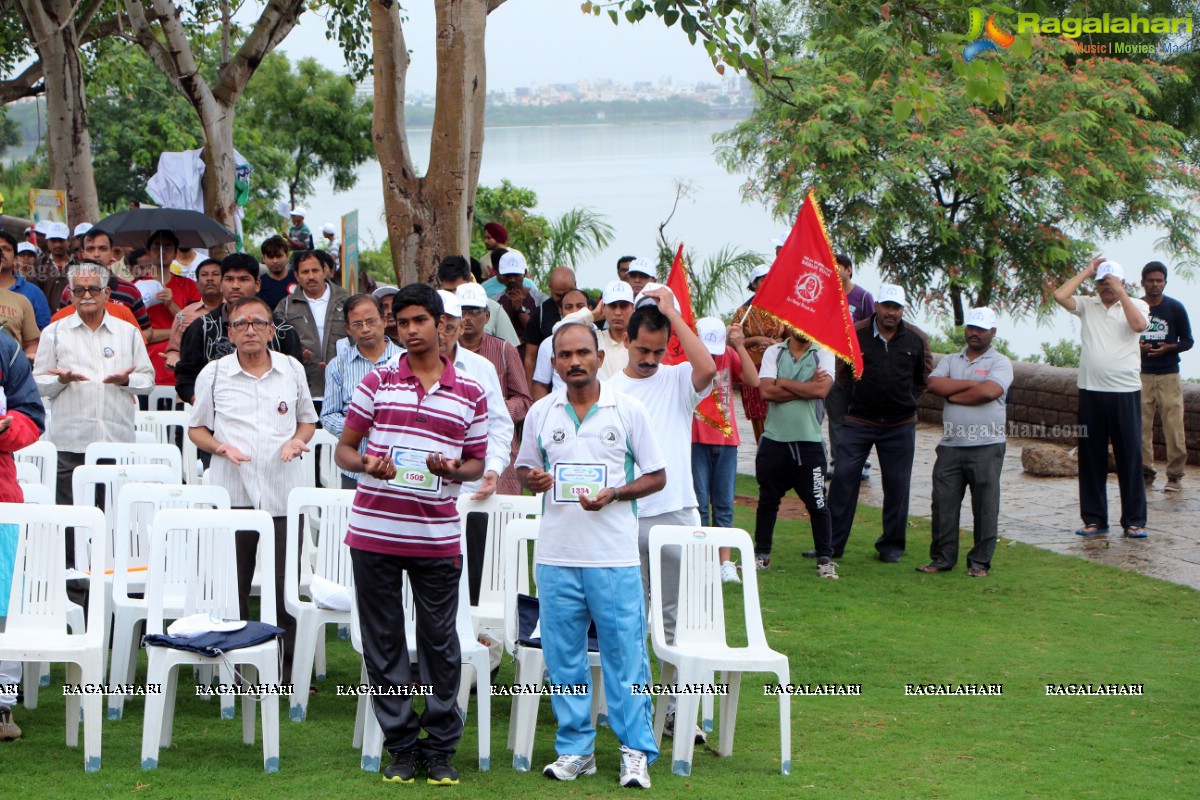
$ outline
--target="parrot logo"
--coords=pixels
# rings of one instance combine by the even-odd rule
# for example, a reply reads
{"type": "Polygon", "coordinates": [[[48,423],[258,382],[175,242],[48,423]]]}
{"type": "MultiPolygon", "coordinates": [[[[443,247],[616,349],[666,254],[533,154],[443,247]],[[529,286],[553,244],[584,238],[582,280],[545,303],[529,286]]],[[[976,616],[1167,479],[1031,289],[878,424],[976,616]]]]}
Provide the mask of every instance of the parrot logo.
{"type": "Polygon", "coordinates": [[[983,13],[981,9],[972,6],[969,13],[970,27],[966,38],[973,40],[964,48],[963,56],[964,62],[970,62],[987,51],[998,52],[997,45],[1007,49],[1015,40],[1015,36],[1000,29],[996,24],[993,15],[989,16],[985,26],[983,13]]]}

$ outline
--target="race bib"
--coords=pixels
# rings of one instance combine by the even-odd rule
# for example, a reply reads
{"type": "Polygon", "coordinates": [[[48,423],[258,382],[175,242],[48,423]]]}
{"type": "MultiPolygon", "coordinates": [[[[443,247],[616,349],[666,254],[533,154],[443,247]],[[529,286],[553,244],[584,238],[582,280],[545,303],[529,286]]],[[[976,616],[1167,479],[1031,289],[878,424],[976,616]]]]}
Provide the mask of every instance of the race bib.
{"type": "Polygon", "coordinates": [[[427,457],[432,451],[397,446],[392,449],[391,458],[396,468],[396,476],[389,482],[397,487],[428,494],[438,494],[441,489],[441,478],[430,471],[427,465],[427,457]]]}
{"type": "Polygon", "coordinates": [[[579,503],[582,496],[596,496],[607,484],[607,466],[602,464],[574,463],[559,463],[554,466],[554,503],[579,503]]]}

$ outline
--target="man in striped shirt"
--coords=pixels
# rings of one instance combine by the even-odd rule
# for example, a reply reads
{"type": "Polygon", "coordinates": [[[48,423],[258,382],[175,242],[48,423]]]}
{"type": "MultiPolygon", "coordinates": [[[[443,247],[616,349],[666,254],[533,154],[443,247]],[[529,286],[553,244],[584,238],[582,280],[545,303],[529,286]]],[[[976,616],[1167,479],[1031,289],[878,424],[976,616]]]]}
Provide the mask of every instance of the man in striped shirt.
{"type": "Polygon", "coordinates": [[[488,405],[481,385],[457,370],[439,351],[439,336],[443,323],[443,301],[429,285],[411,284],[395,295],[393,307],[399,335],[408,352],[396,362],[369,372],[355,390],[335,454],[335,461],[342,470],[361,474],[349,521],[346,543],[351,548],[364,657],[371,685],[383,693],[374,698],[375,712],[393,761],[385,770],[384,780],[412,783],[420,761],[428,764],[428,783],[440,785],[458,784],[458,774],[450,764],[464,725],[455,703],[461,675],[461,655],[456,625],[461,570],[460,525],[456,508],[457,484],[481,478],[487,450],[488,405]],[[406,690],[412,679],[401,604],[405,572],[412,592],[416,615],[419,684],[433,687],[418,721],[410,696],[391,692],[406,690]],[[357,451],[363,437],[368,439],[365,456],[357,451]],[[427,737],[417,741],[422,727],[427,737]]]}

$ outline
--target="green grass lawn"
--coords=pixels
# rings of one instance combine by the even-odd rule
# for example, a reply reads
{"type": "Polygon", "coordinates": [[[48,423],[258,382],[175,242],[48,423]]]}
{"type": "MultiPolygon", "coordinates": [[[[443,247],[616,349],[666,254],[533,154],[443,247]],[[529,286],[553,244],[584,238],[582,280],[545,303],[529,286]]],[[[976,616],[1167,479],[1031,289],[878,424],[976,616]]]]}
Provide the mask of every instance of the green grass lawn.
{"type": "MultiPolygon", "coordinates": [[[[861,697],[795,697],[792,702],[793,738],[792,776],[780,777],[777,700],[762,695],[767,675],[745,675],[733,758],[698,749],[690,778],[671,776],[668,739],[661,759],[651,770],[655,791],[710,797],[744,796],[970,798],[1166,798],[1194,796],[1200,775],[1197,692],[1200,595],[1183,587],[1002,540],[988,580],[967,579],[962,562],[956,572],[924,576],[913,571],[928,552],[928,520],[912,520],[908,554],[901,564],[882,564],[873,558],[880,513],[863,505],[836,583],[821,581],[800,553],[812,545],[807,521],[783,521],[777,529],[772,569],[759,577],[768,641],[791,660],[792,682],[862,684],[861,697]],[[1144,683],[1143,697],[1046,697],[1045,683],[1144,683]],[[1003,683],[1002,697],[904,696],[906,683],[1003,683]]],[[[618,792],[616,738],[604,727],[598,737],[599,774],[571,783],[555,784],[534,773],[515,774],[506,745],[508,700],[493,699],[492,770],[478,773],[474,705],[456,762],[464,781],[457,789],[393,785],[358,770],[358,752],[351,748],[355,698],[335,696],[335,683],[358,683],[358,662],[348,643],[329,636],[330,677],[309,704],[308,722],[292,724],[281,704],[281,769],[268,776],[261,771],[261,744],[241,746],[240,721],[218,720],[216,704],[194,698],[189,677],[181,681],[173,747],[161,752],[157,771],[139,769],[142,701],[127,700],[124,720],[104,723],[103,769],[84,774],[81,752],[64,747],[60,668],[35,711],[13,710],[26,735],[18,742],[0,743],[0,772],[6,797],[365,798],[436,792],[479,798],[513,796],[528,790],[570,798],[618,792]]],[[[543,701],[534,766],[553,760],[553,717],[543,701]]],[[[738,507],[735,524],[753,531],[753,511],[738,507]]],[[[752,479],[739,477],[739,493],[756,494],[752,479]]],[[[512,680],[507,657],[499,681],[512,680]]]]}

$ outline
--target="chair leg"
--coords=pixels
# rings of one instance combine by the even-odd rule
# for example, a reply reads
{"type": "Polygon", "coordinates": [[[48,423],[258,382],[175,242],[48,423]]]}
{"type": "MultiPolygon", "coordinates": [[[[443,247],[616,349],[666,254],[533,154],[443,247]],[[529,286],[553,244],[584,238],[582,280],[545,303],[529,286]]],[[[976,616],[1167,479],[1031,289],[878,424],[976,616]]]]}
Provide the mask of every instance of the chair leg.
{"type": "Polygon", "coordinates": [[[161,718],[160,748],[170,748],[173,736],[173,726],[175,710],[175,702],[178,691],[178,682],[182,669],[182,665],[174,665],[168,668],[166,677],[166,688],[168,700],[163,710],[161,718]]]}
{"type": "MultiPolygon", "coordinates": [[[[791,774],[791,697],[785,692],[781,692],[779,696],[780,716],[781,762],[781,774],[786,776],[791,774]]],[[[778,674],[779,682],[784,685],[790,684],[790,674],[786,668],[778,674]]]]}
{"type": "MultiPolygon", "coordinates": [[[[516,727],[513,749],[513,768],[521,773],[530,770],[535,738],[540,694],[523,694],[513,697],[512,725],[516,727]]],[[[526,654],[526,661],[522,671],[524,686],[543,685],[544,657],[540,650],[531,649],[526,654]]]]}
{"type": "Polygon", "coordinates": [[[383,733],[376,716],[372,704],[368,701],[368,712],[366,716],[363,737],[363,742],[360,760],[360,767],[362,771],[379,772],[381,754],[383,747],[383,733]]]}
{"type": "Polygon", "coordinates": [[[141,767],[145,770],[157,768],[160,746],[165,735],[169,747],[169,734],[166,730],[164,715],[165,708],[169,706],[173,707],[175,700],[174,685],[170,673],[177,671],[168,666],[164,666],[160,659],[155,658],[154,648],[150,648],[147,671],[147,684],[157,683],[163,687],[163,692],[147,694],[144,710],[141,758],[141,767]]]}
{"type": "Polygon", "coordinates": [[[720,706],[720,721],[717,752],[721,756],[730,756],[732,753],[740,691],[741,672],[721,672],[721,681],[729,687],[727,695],[722,696],[720,706]]]}
{"type": "MultiPolygon", "coordinates": [[[[243,744],[253,746],[255,737],[256,716],[254,707],[255,697],[248,694],[242,696],[242,712],[243,744]]],[[[242,672],[246,680],[251,683],[260,683],[261,672],[254,665],[243,665],[242,672]]]]}
{"type": "MultiPolygon", "coordinates": [[[[667,712],[669,702],[667,698],[660,697],[655,700],[654,725],[654,732],[656,743],[661,747],[667,712]]],[[[677,670],[674,664],[660,660],[660,681],[665,684],[672,682],[675,678],[677,670]]],[[[677,713],[676,720],[680,719],[677,713]]]]}
{"type": "MultiPolygon", "coordinates": [[[[81,697],[76,691],[65,695],[66,746],[75,748],[78,744],[78,738],[81,721],[81,697]]],[[[82,669],[77,663],[66,662],[65,669],[64,687],[73,687],[82,684],[82,669]]]]}
{"type": "Polygon", "coordinates": [[[48,665],[43,662],[24,662],[23,667],[24,701],[24,709],[29,710],[37,709],[39,686],[43,667],[47,668],[47,679],[48,677],[48,665]]]}
{"type": "Polygon", "coordinates": [[[464,720],[468,717],[471,685],[472,685],[472,677],[477,671],[474,666],[464,663],[463,667],[471,667],[468,669],[462,669],[460,675],[460,684],[456,700],[456,703],[460,714],[464,720]]]}
{"type": "Polygon", "coordinates": [[[289,717],[292,722],[301,722],[306,719],[307,707],[315,659],[319,651],[323,660],[323,635],[324,625],[315,625],[312,621],[301,616],[296,622],[297,628],[293,656],[292,679],[294,691],[289,701],[289,717]]]}
{"type": "MultiPolygon", "coordinates": [[[[268,773],[278,772],[279,766],[280,742],[280,714],[279,695],[272,692],[267,692],[258,697],[261,705],[261,720],[263,736],[264,771],[268,773]]],[[[247,712],[248,716],[253,717],[253,711],[251,707],[247,712]]]]}
{"type": "MultiPolygon", "coordinates": [[[[84,737],[84,753],[85,771],[90,772],[98,771],[101,767],[103,706],[104,699],[102,694],[88,694],[82,698],[84,737]]],[[[85,683],[102,682],[101,675],[104,669],[105,659],[105,651],[88,656],[90,663],[83,665],[83,675],[85,683]]]]}
{"type": "MultiPolygon", "coordinates": [[[[353,749],[361,749],[363,742],[364,731],[368,716],[371,712],[368,696],[364,694],[360,694],[357,700],[355,726],[352,744],[353,749]]],[[[362,665],[360,671],[360,685],[365,685],[367,681],[365,665],[362,665]]]]}
{"type": "MultiPolygon", "coordinates": [[[[676,697],[675,730],[672,752],[672,771],[675,775],[686,776],[691,774],[695,743],[690,731],[699,711],[700,699],[696,694],[683,694],[676,697]]],[[[681,670],[678,681],[682,684],[697,682],[698,675],[681,670]]],[[[659,698],[664,706],[666,698],[659,698]]]]}
{"type": "MultiPolygon", "coordinates": [[[[230,693],[223,692],[218,694],[218,698],[220,706],[220,719],[235,719],[236,696],[230,693]]],[[[237,684],[236,675],[232,668],[221,661],[214,670],[220,686],[233,686],[237,684]]]]}
{"type": "Polygon", "coordinates": [[[315,670],[315,678],[318,682],[326,680],[327,674],[326,649],[326,624],[321,624],[317,630],[316,646],[314,664],[315,670]]]}
{"type": "Polygon", "coordinates": [[[490,660],[485,653],[482,663],[482,668],[477,666],[477,679],[476,706],[478,733],[478,768],[482,773],[490,770],[491,721],[490,702],[491,693],[490,674],[490,660]]]}
{"type": "MultiPolygon", "coordinates": [[[[110,673],[110,682],[116,684],[133,682],[136,676],[137,642],[136,630],[141,617],[133,608],[120,607],[115,610],[110,673]]],[[[125,695],[113,694],[108,698],[107,718],[111,720],[121,720],[123,713],[125,695]]]]}
{"type": "Polygon", "coordinates": [[[591,676],[592,720],[593,728],[603,725],[609,725],[604,684],[601,665],[597,664],[591,668],[591,676]]]}

